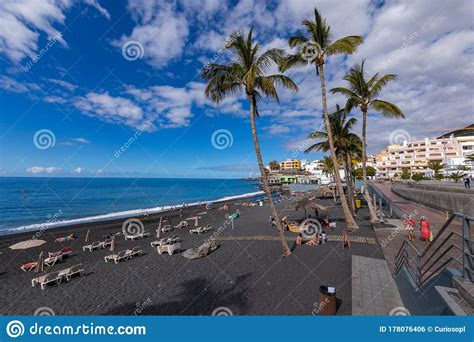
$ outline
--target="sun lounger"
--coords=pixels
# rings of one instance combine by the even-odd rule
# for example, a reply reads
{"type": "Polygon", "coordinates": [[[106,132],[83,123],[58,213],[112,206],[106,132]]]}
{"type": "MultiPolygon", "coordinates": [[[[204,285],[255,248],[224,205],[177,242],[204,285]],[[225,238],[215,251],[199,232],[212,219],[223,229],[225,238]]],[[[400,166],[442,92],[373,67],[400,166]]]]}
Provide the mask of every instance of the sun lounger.
{"type": "Polygon", "coordinates": [[[188,227],[189,223],[186,221],[182,221],[177,225],[173,227],[177,229],[184,228],[188,227]]]}
{"type": "Polygon", "coordinates": [[[92,242],[91,244],[83,246],[83,251],[89,250],[89,252],[91,252],[97,249],[104,248],[104,242],[102,241],[95,241],[97,242],[92,242]]]}
{"type": "Polygon", "coordinates": [[[196,233],[200,235],[201,234],[208,232],[214,229],[209,225],[208,225],[204,227],[199,227],[195,229],[192,229],[188,232],[191,234],[195,234],[196,233]]]}
{"type": "Polygon", "coordinates": [[[131,240],[133,241],[137,239],[142,239],[150,236],[150,232],[149,231],[145,231],[143,232],[138,234],[132,235],[127,235],[125,236],[125,240],[131,240]]]}
{"type": "Polygon", "coordinates": [[[139,255],[143,252],[140,248],[140,246],[136,246],[130,250],[127,250],[126,253],[129,258],[131,258],[137,255],[139,255]]]}
{"type": "Polygon", "coordinates": [[[177,242],[179,242],[180,238],[176,235],[173,235],[173,236],[154,241],[149,244],[154,248],[161,245],[173,244],[177,242]]]}
{"type": "Polygon", "coordinates": [[[127,250],[123,250],[125,251],[121,251],[116,254],[109,255],[104,257],[105,262],[113,261],[117,264],[120,261],[124,259],[129,258],[129,255],[127,254],[127,250]]]}
{"type": "Polygon", "coordinates": [[[161,230],[164,234],[165,233],[169,232],[173,230],[173,227],[170,225],[165,225],[165,226],[161,228],[161,230]]]}
{"type": "Polygon", "coordinates": [[[37,262],[32,262],[30,263],[23,264],[20,268],[22,268],[20,269],[26,272],[32,270],[37,266],[37,262]]]}
{"type": "Polygon", "coordinates": [[[42,290],[44,290],[47,284],[54,283],[58,284],[62,281],[62,277],[59,272],[53,272],[42,276],[35,278],[32,279],[32,284],[33,288],[36,284],[40,285],[42,290]]]}
{"type": "Polygon", "coordinates": [[[177,243],[157,246],[157,250],[159,254],[162,254],[166,252],[170,255],[171,255],[176,251],[180,249],[180,244],[179,242],[175,242],[177,243]]]}
{"type": "Polygon", "coordinates": [[[84,271],[83,267],[82,269],[82,264],[78,264],[59,271],[60,276],[61,276],[67,280],[65,281],[70,281],[73,275],[79,274],[81,276],[83,275],[84,271]]]}

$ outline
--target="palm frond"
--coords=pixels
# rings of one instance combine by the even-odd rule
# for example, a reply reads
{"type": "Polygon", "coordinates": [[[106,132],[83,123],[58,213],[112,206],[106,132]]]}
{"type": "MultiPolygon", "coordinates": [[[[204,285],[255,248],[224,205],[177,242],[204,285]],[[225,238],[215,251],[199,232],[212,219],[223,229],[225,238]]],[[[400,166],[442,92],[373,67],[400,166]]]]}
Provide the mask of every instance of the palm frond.
{"type": "Polygon", "coordinates": [[[394,104],[386,101],[375,99],[370,102],[370,107],[374,110],[381,113],[382,115],[386,117],[399,118],[405,118],[405,117],[402,111],[394,104]]]}
{"type": "Polygon", "coordinates": [[[369,87],[370,89],[369,94],[369,98],[372,99],[376,98],[381,92],[384,87],[391,81],[396,79],[398,75],[388,74],[381,77],[375,81],[375,83],[371,86],[369,80],[369,87]]]}
{"type": "Polygon", "coordinates": [[[326,54],[330,55],[339,54],[352,54],[356,51],[358,47],[363,41],[363,36],[348,36],[337,40],[330,45],[325,49],[326,54]]]}

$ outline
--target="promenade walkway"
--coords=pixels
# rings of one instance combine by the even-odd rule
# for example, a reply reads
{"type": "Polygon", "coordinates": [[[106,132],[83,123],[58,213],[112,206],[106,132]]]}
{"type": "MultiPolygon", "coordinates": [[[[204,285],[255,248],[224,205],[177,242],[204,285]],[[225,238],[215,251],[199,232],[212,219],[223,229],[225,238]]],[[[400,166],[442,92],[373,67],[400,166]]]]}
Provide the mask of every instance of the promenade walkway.
{"type": "Polygon", "coordinates": [[[397,286],[390,272],[387,262],[384,260],[354,255],[352,257],[352,315],[358,316],[362,315],[366,316],[381,315],[401,315],[406,314],[397,286]]]}
{"type": "MultiPolygon", "coordinates": [[[[407,215],[413,214],[417,224],[421,216],[425,216],[430,223],[433,235],[436,235],[446,221],[446,216],[438,211],[410,201],[399,196],[391,191],[391,183],[375,183],[371,183],[380,190],[393,203],[400,208],[403,213],[407,215]]],[[[403,219],[389,219],[386,226],[374,229],[385,258],[388,262],[391,271],[394,272],[394,266],[395,256],[407,235],[406,229],[402,228],[403,219]]],[[[419,239],[420,233],[418,224],[415,231],[415,240],[412,244],[420,251],[426,247],[426,242],[419,239]]],[[[460,222],[453,221],[448,229],[454,229],[460,232],[462,227],[460,222]]]]}

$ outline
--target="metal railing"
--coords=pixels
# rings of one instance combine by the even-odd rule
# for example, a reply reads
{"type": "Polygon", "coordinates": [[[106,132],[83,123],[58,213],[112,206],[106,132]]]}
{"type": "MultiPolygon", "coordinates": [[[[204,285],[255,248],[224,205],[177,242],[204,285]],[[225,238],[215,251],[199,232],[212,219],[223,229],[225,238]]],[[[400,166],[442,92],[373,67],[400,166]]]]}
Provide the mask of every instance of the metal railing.
{"type": "Polygon", "coordinates": [[[461,269],[462,275],[465,281],[472,283],[474,281],[473,260],[473,252],[470,225],[474,218],[470,216],[459,213],[452,213],[441,229],[430,243],[421,252],[405,238],[395,257],[395,273],[398,274],[404,267],[413,279],[417,287],[420,288],[427,284],[435,276],[450,266],[456,266],[461,269]],[[453,230],[446,234],[444,234],[448,227],[450,227],[455,218],[462,220],[462,233],[453,230]],[[456,254],[462,256],[462,261],[456,254]]]}

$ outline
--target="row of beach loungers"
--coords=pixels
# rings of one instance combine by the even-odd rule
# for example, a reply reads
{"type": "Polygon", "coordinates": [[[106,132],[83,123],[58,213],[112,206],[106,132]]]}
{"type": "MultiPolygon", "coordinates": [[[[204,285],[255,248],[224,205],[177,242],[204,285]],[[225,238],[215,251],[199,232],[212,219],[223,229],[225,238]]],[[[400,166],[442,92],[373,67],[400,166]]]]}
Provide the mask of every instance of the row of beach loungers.
{"type": "Polygon", "coordinates": [[[82,264],[78,264],[65,269],[59,271],[51,272],[39,277],[33,278],[31,282],[33,287],[39,284],[43,291],[47,285],[54,283],[59,285],[63,280],[70,281],[74,275],[82,276],[85,270],[82,268],[82,264]]]}
{"type": "MultiPolygon", "coordinates": [[[[83,275],[84,271],[81,263],[59,271],[48,273],[44,275],[33,278],[31,282],[33,287],[39,285],[44,290],[48,284],[55,284],[59,285],[63,280],[70,281],[74,275],[83,275]]],[[[176,234],[169,237],[154,241],[150,243],[151,247],[155,248],[159,254],[167,253],[171,255],[180,249],[180,238],[176,234]]],[[[128,260],[143,253],[139,245],[131,249],[127,249],[104,257],[105,263],[112,262],[117,264],[121,261],[128,260]]],[[[71,256],[72,252],[71,248],[64,248],[56,253],[49,253],[48,258],[44,259],[45,266],[52,266],[58,261],[62,261],[63,258],[71,256]]],[[[87,251],[92,252],[96,250],[108,248],[112,245],[112,235],[104,236],[105,240],[93,242],[82,247],[83,251],[87,251]]],[[[168,232],[174,229],[180,229],[189,227],[189,220],[197,220],[201,217],[193,217],[188,219],[183,220],[174,226],[167,224],[162,228],[162,232],[168,232]]],[[[146,231],[133,235],[124,235],[125,240],[131,240],[142,239],[151,236],[150,231],[146,231]]],[[[199,227],[190,230],[189,234],[203,234],[214,229],[208,224],[207,226],[199,227]]],[[[34,269],[38,262],[33,262],[22,265],[21,270],[28,271],[34,269]]],[[[122,235],[118,233],[114,235],[122,235]]]]}

